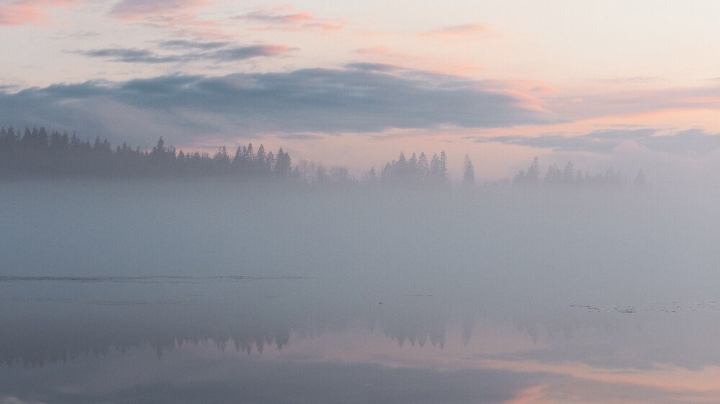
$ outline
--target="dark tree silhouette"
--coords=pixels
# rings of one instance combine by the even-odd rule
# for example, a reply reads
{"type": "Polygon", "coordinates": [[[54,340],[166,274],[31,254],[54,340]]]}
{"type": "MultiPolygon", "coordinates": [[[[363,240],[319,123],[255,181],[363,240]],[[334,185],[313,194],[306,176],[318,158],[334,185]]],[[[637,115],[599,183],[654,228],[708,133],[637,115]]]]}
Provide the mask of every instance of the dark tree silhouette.
{"type": "Polygon", "coordinates": [[[133,149],[125,143],[113,149],[109,141],[96,137],[93,143],[81,139],[75,134],[49,132],[44,128],[25,128],[21,135],[12,127],[0,129],[0,178],[67,177],[131,178],[146,177],[157,177],[161,178],[180,177],[233,176],[239,177],[260,176],[270,178],[291,178],[292,162],[288,153],[280,149],[277,154],[270,152],[266,154],[263,145],[256,156],[251,145],[238,147],[234,159],[230,159],[225,146],[220,147],[215,155],[211,157],[205,153],[186,153],[166,144],[162,135],[149,153],[138,148],[133,149]]]}
{"type": "Polygon", "coordinates": [[[284,178],[289,178],[291,174],[292,170],[292,163],[289,154],[283,151],[283,147],[278,150],[277,156],[275,160],[275,166],[274,172],[277,177],[284,178]]]}
{"type": "MultiPolygon", "coordinates": [[[[155,178],[222,177],[242,179],[274,180],[289,180],[309,184],[337,186],[352,185],[358,183],[346,167],[338,166],[327,167],[322,164],[303,161],[294,166],[290,155],[282,148],[273,153],[260,144],[256,152],[251,142],[246,146],[237,146],[231,159],[226,146],[219,147],[216,153],[186,152],[167,145],[163,136],[159,137],[156,145],[149,152],[125,143],[113,148],[109,141],[96,135],[93,141],[82,139],[75,133],[48,132],[44,127],[25,128],[21,132],[10,126],[0,128],[0,178],[50,178],[73,177],[114,178],[155,178]]],[[[445,191],[450,189],[446,153],[433,154],[429,162],[425,152],[411,154],[409,159],[402,150],[396,159],[383,165],[379,172],[373,167],[362,179],[365,184],[386,189],[405,188],[445,191]]],[[[529,167],[517,173],[512,182],[515,186],[532,187],[621,187],[626,183],[621,173],[610,168],[602,175],[579,170],[569,161],[562,171],[553,163],[542,176],[539,160],[536,156],[529,167]]],[[[474,164],[466,154],[462,167],[462,185],[475,184],[474,164]]],[[[646,186],[645,174],[640,170],[632,183],[637,187],[646,186]]]]}

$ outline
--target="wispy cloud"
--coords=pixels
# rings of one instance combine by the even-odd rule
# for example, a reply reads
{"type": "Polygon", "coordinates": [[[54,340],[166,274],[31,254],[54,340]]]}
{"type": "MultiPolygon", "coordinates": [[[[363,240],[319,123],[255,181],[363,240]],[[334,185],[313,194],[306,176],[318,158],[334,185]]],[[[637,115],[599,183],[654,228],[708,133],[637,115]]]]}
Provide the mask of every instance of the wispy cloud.
{"type": "Polygon", "coordinates": [[[276,13],[265,11],[253,11],[242,16],[239,18],[250,20],[263,22],[277,24],[289,24],[306,23],[315,21],[315,18],[306,12],[282,13],[276,13]]]}
{"type": "Polygon", "coordinates": [[[115,5],[110,13],[112,16],[123,19],[134,20],[145,17],[155,17],[175,15],[186,12],[191,9],[209,5],[212,3],[205,0],[122,0],[115,5]]]}
{"type": "Polygon", "coordinates": [[[231,46],[227,43],[215,42],[204,42],[182,41],[164,41],[160,43],[171,49],[177,48],[194,50],[190,52],[171,54],[162,54],[146,49],[124,48],[113,48],[97,49],[77,52],[90,57],[103,58],[119,62],[148,64],[169,63],[183,63],[207,60],[218,62],[227,61],[237,61],[261,57],[280,56],[296,49],[281,45],[231,46]]]}
{"type": "Polygon", "coordinates": [[[251,29],[257,30],[289,30],[294,31],[305,30],[334,31],[342,29],[344,25],[342,21],[337,19],[334,20],[318,18],[307,12],[289,10],[285,7],[271,9],[263,8],[252,11],[237,17],[238,19],[259,25],[251,29]]]}
{"type": "Polygon", "coordinates": [[[571,136],[559,134],[550,134],[535,136],[524,136],[520,135],[477,138],[476,141],[480,143],[497,143],[545,149],[551,149],[555,151],[588,152],[602,154],[608,154],[620,149],[630,143],[642,149],[675,154],[704,154],[720,149],[720,134],[708,133],[699,129],[694,129],[661,135],[657,129],[648,128],[640,129],[618,129],[594,131],[581,136],[571,136]]]}
{"type": "Polygon", "coordinates": [[[217,41],[211,42],[203,41],[183,40],[179,40],[174,40],[162,41],[159,43],[161,47],[171,49],[196,49],[207,50],[230,46],[230,42],[217,41]]]}
{"type": "Polygon", "coordinates": [[[162,63],[177,62],[181,60],[179,56],[160,56],[146,49],[120,48],[105,48],[78,52],[86,56],[110,59],[116,61],[130,63],[145,63],[149,64],[162,63]]]}
{"type": "MultiPolygon", "coordinates": [[[[247,74],[235,74],[218,77],[176,75],[119,82],[101,82],[93,81],[77,84],[59,84],[41,88],[31,88],[12,93],[0,91],[0,121],[24,125],[41,125],[110,134],[124,132],[128,122],[149,122],[154,124],[137,130],[139,135],[154,138],[159,130],[171,131],[189,141],[203,134],[218,136],[237,136],[259,134],[308,134],[375,133],[394,128],[434,128],[448,126],[473,128],[498,127],[547,122],[551,117],[528,104],[527,99],[479,81],[421,71],[370,69],[366,66],[355,65],[341,69],[306,69],[287,72],[247,74]]],[[[130,57],[143,58],[148,56],[141,53],[130,57]]]]}
{"type": "Polygon", "coordinates": [[[73,5],[81,0],[14,0],[16,1],[0,0],[0,25],[23,25],[32,22],[42,21],[48,14],[48,9],[60,7],[65,7],[73,5]]]}
{"type": "Polygon", "coordinates": [[[371,72],[388,72],[400,70],[401,68],[397,66],[391,64],[377,63],[357,62],[355,63],[350,63],[346,65],[346,68],[354,70],[366,71],[371,72]]]}
{"type": "Polygon", "coordinates": [[[183,34],[204,37],[224,37],[228,35],[224,32],[222,20],[215,17],[209,17],[203,14],[217,4],[214,0],[122,0],[115,5],[110,12],[110,16],[120,20],[139,23],[162,29],[171,29],[183,34]]]}
{"type": "Polygon", "coordinates": [[[257,45],[255,46],[240,46],[221,49],[207,54],[207,56],[213,59],[227,61],[234,61],[248,59],[258,57],[265,57],[282,55],[297,49],[282,45],[257,45]]]}
{"type": "Polygon", "coordinates": [[[600,117],[611,117],[634,116],[661,112],[671,110],[685,110],[720,109],[720,88],[716,84],[707,87],[687,88],[673,88],[639,91],[625,91],[596,94],[585,94],[580,97],[578,96],[559,97],[553,100],[551,107],[554,111],[572,120],[576,120],[600,117]]]}

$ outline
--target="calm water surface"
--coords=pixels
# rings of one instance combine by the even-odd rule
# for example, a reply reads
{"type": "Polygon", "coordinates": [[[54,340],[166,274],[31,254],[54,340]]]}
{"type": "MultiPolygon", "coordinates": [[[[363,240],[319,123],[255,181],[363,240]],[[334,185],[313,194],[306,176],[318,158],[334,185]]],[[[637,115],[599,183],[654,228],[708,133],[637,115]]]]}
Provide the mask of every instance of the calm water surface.
{"type": "Polygon", "coordinates": [[[75,403],[628,403],[720,403],[720,288],[717,198],[674,198],[637,195],[568,195],[489,194],[476,197],[293,191],[208,184],[101,183],[3,184],[0,188],[0,253],[0,404],[75,403]]]}
{"type": "Polygon", "coordinates": [[[60,277],[56,278],[0,277],[2,296],[0,315],[0,403],[193,403],[198,402],[313,403],[571,403],[644,402],[667,403],[712,402],[720,397],[718,386],[720,348],[716,336],[720,318],[720,302],[645,302],[631,306],[598,306],[582,303],[538,309],[510,310],[492,306],[477,296],[396,293],[368,294],[329,290],[314,278],[249,278],[237,277],[60,277]]]}

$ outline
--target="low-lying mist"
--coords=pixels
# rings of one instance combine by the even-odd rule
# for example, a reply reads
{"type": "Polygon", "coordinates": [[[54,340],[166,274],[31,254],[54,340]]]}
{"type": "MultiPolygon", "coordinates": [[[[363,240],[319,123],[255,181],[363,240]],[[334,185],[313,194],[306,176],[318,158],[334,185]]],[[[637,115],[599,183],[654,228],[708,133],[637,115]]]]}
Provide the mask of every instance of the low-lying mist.
{"type": "MultiPolygon", "coordinates": [[[[262,182],[133,180],[129,181],[15,181],[0,184],[0,248],[3,262],[0,278],[3,323],[12,325],[2,335],[1,361],[43,364],[83,352],[105,352],[112,346],[123,349],[148,343],[160,352],[184,341],[197,342],[210,338],[221,346],[229,340],[246,352],[261,350],[264,345],[284,346],[299,336],[346,329],[353,324],[380,330],[391,339],[444,346],[446,333],[461,329],[466,342],[474,331],[510,324],[523,334],[555,348],[554,357],[597,361],[588,343],[609,351],[601,364],[647,367],[659,359],[689,367],[715,362],[720,356],[714,343],[711,312],[718,308],[720,250],[714,245],[720,223],[715,189],[675,191],[653,189],[593,188],[473,188],[437,190],[370,189],[359,186],[326,188],[262,182]],[[620,342],[633,341],[633,356],[614,351],[620,342]]],[[[540,347],[526,355],[545,355],[540,347]]]]}
{"type": "Polygon", "coordinates": [[[520,189],[433,191],[370,190],[359,187],[326,189],[269,184],[199,181],[57,181],[7,182],[0,186],[0,215],[3,276],[200,276],[311,277],[343,297],[392,294],[440,294],[507,305],[532,306],[547,304],[625,304],[652,299],[711,299],[718,291],[720,253],[714,242],[720,223],[713,190],[678,194],[649,190],[597,189],[565,190],[520,189]]]}

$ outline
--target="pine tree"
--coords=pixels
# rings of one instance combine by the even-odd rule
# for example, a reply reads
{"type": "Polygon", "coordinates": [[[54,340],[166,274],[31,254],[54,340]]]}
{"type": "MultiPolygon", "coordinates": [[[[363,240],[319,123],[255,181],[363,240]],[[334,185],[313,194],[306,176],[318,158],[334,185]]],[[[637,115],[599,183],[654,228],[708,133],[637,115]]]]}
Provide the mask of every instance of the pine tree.
{"type": "Polygon", "coordinates": [[[463,185],[469,187],[474,186],[475,182],[474,168],[471,160],[467,154],[466,154],[464,158],[463,165],[463,185]]]}
{"type": "Polygon", "coordinates": [[[284,152],[281,147],[278,151],[275,164],[274,174],[279,177],[284,178],[288,178],[290,175],[292,170],[292,166],[290,157],[288,153],[284,152]]]}
{"type": "Polygon", "coordinates": [[[265,167],[266,163],[266,155],[264,146],[261,144],[258,149],[257,153],[255,157],[254,168],[255,166],[254,172],[258,174],[264,174],[266,171],[265,167]]]}
{"type": "Polygon", "coordinates": [[[525,183],[529,185],[537,185],[539,182],[540,170],[539,161],[537,157],[535,157],[531,165],[525,174],[525,183]]]}
{"type": "Polygon", "coordinates": [[[418,173],[419,179],[421,183],[425,183],[428,181],[429,169],[428,161],[426,156],[423,151],[419,156],[417,165],[418,169],[418,173]]]}

